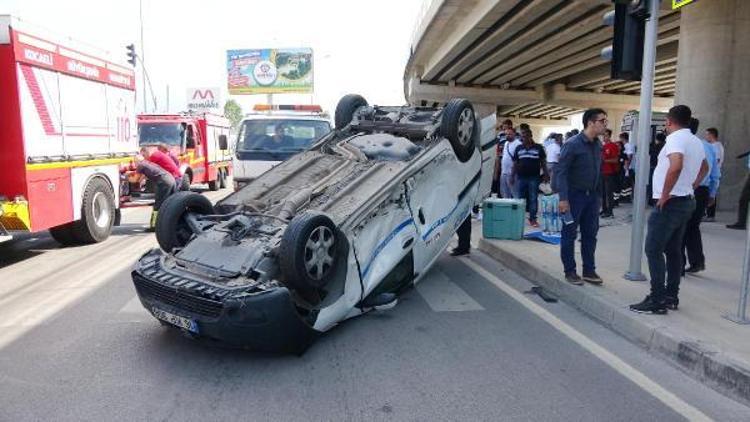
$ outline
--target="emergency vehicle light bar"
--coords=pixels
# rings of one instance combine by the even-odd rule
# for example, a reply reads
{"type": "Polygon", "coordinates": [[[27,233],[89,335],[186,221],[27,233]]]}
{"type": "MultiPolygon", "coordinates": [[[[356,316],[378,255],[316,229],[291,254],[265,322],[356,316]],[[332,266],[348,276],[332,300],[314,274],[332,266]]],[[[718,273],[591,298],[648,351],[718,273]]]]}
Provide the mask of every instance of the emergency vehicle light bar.
{"type": "Polygon", "coordinates": [[[318,105],[282,105],[260,104],[256,104],[253,108],[254,111],[294,111],[311,112],[322,113],[322,108],[318,105]]]}

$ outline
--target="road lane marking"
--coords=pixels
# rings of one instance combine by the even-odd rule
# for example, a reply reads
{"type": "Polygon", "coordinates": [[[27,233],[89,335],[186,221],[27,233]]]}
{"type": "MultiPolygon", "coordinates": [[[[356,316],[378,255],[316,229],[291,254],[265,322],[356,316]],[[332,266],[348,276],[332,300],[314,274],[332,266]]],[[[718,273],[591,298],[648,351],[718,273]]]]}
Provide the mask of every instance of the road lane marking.
{"type": "Polygon", "coordinates": [[[110,252],[107,256],[98,260],[83,272],[79,269],[74,267],[59,272],[59,279],[49,278],[49,289],[30,292],[24,297],[20,297],[6,307],[0,310],[0,317],[2,328],[0,332],[0,350],[22,336],[35,327],[43,324],[71,305],[79,301],[99,288],[113,276],[131,267],[139,255],[156,243],[152,237],[141,237],[133,240],[131,244],[110,252]]]}
{"type": "Polygon", "coordinates": [[[690,405],[652,380],[648,377],[574,328],[561,320],[545,309],[522,294],[476,263],[470,260],[460,260],[466,265],[530,311],[606,364],[675,411],[691,421],[711,421],[709,417],[696,408],[690,405]]]}
{"type": "Polygon", "coordinates": [[[448,276],[436,266],[420,282],[415,285],[415,288],[434,312],[448,312],[484,310],[484,308],[472,298],[462,289],[450,280],[448,276]]]}

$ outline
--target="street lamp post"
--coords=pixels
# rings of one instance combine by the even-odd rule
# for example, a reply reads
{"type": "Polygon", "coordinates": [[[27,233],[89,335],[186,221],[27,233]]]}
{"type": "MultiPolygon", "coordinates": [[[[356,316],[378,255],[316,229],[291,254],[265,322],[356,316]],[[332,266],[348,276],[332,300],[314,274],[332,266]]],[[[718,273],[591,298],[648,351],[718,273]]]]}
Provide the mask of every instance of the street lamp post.
{"type": "Polygon", "coordinates": [[[646,23],[644,45],[641,86],[640,107],[636,140],[637,154],[636,184],[633,194],[633,223],[631,232],[630,261],[628,270],[624,277],[629,280],[640,281],[645,281],[647,277],[641,272],[645,224],[647,184],[649,176],[649,156],[648,152],[652,115],[652,100],[654,88],[654,77],[659,15],[661,2],[657,0],[649,0],[650,15],[646,23]]]}

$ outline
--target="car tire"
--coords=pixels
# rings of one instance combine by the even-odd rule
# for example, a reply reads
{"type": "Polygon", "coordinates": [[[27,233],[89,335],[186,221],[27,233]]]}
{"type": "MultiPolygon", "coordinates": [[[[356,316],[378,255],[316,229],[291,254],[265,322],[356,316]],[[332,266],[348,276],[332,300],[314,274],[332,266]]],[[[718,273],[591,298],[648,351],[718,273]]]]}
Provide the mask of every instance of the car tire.
{"type": "Polygon", "coordinates": [[[356,111],[361,107],[369,105],[365,98],[357,94],[348,94],[340,99],[335,110],[335,129],[341,129],[350,124],[356,111]]]}
{"type": "Polygon", "coordinates": [[[155,230],[155,234],[158,242],[162,250],[169,253],[175,248],[185,246],[192,236],[193,233],[184,218],[187,213],[196,213],[205,215],[214,213],[213,206],[208,198],[200,194],[192,192],[177,192],[167,198],[161,206],[158,215],[155,230]]]}
{"type": "Polygon", "coordinates": [[[338,254],[337,228],[331,219],[324,214],[309,212],[304,212],[292,218],[282,237],[279,252],[279,263],[283,281],[288,287],[306,292],[321,289],[326,286],[335,271],[338,254]]]}
{"type": "Polygon", "coordinates": [[[217,191],[219,188],[220,184],[218,179],[219,175],[217,173],[217,180],[211,181],[208,182],[208,187],[210,191],[217,191]]]}
{"type": "Polygon", "coordinates": [[[472,156],[476,148],[475,136],[479,136],[476,132],[476,116],[472,104],[467,99],[451,99],[443,109],[440,130],[442,135],[448,139],[457,157],[460,162],[467,162],[472,156]]]}
{"type": "Polygon", "coordinates": [[[65,246],[69,246],[74,245],[79,243],[72,231],[72,223],[68,223],[60,226],[54,227],[49,229],[50,234],[53,239],[59,243],[65,246]]]}
{"type": "Polygon", "coordinates": [[[81,219],[72,223],[71,228],[71,232],[78,242],[86,244],[102,242],[108,238],[114,225],[116,208],[114,198],[114,194],[108,182],[98,176],[90,180],[85,189],[82,200],[81,219]]]}

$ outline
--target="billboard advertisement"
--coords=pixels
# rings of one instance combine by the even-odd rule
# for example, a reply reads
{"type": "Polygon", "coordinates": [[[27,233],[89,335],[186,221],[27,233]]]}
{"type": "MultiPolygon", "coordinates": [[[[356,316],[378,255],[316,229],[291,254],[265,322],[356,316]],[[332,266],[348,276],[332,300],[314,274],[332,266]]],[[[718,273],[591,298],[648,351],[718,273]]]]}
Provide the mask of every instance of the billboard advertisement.
{"type": "Polygon", "coordinates": [[[292,93],[313,93],[313,51],[309,48],[289,48],[287,49],[251,49],[227,50],[228,91],[232,95],[255,94],[292,93]]]}
{"type": "Polygon", "coordinates": [[[188,88],[186,94],[187,103],[186,105],[186,109],[199,112],[220,111],[222,106],[221,102],[220,89],[217,87],[200,87],[196,88],[188,88]]]}

